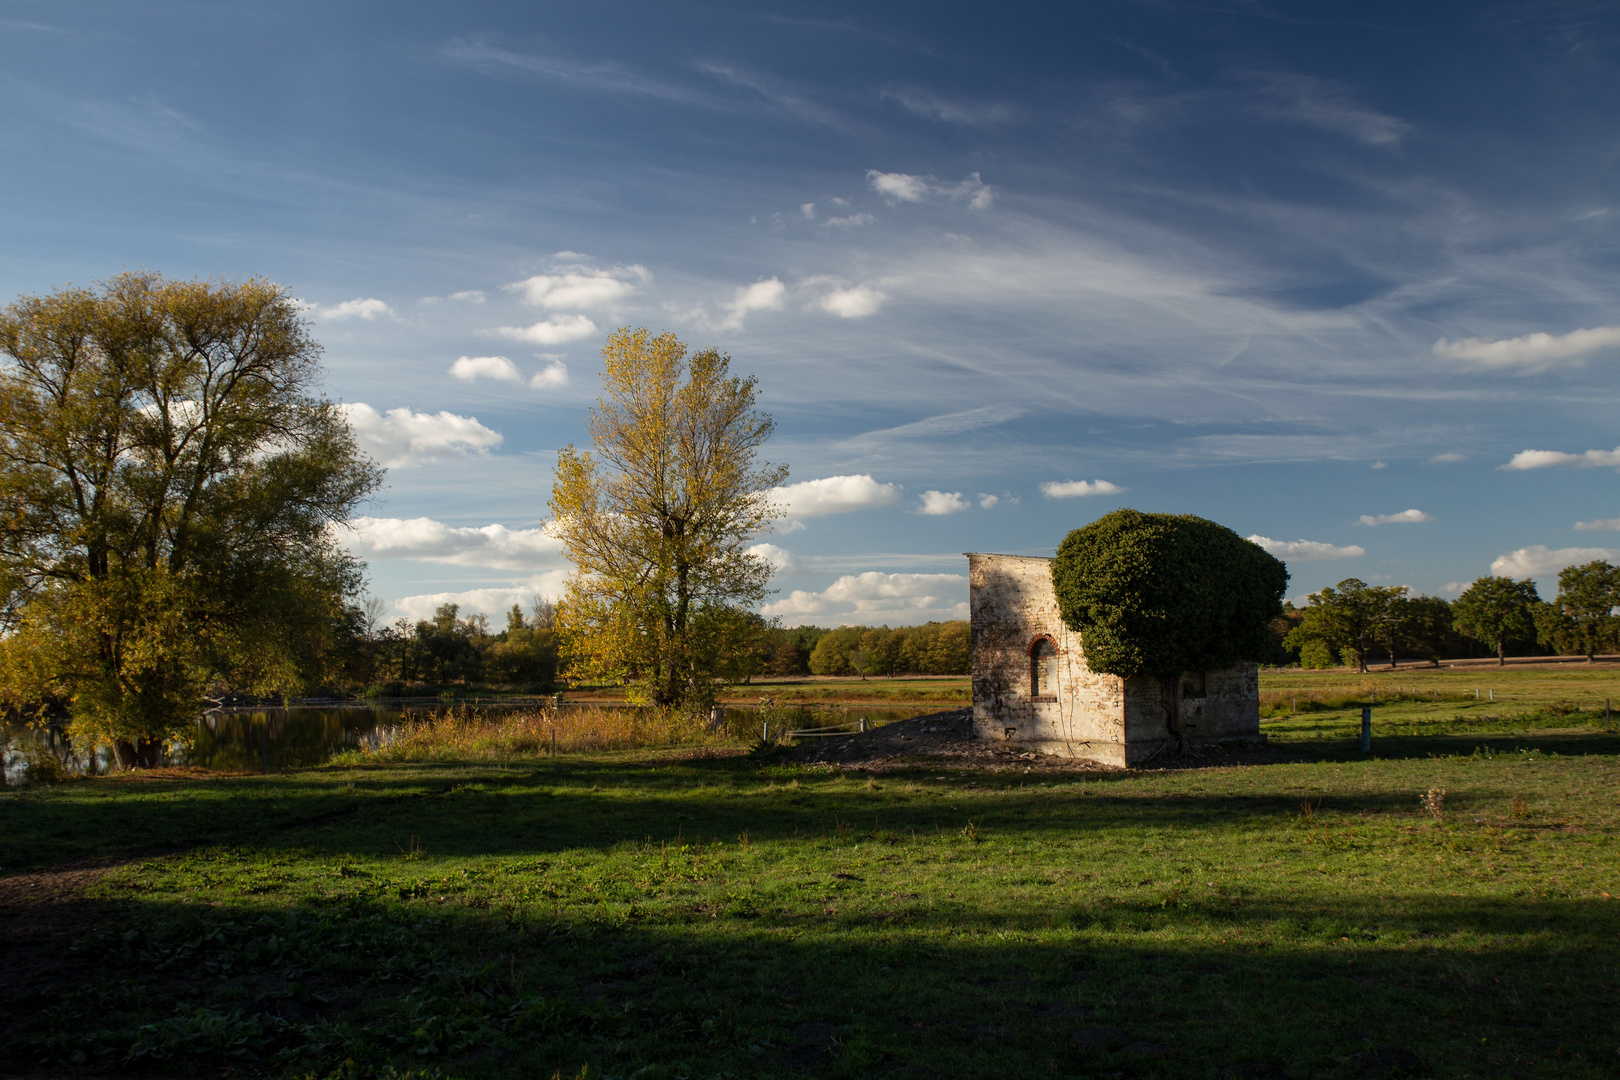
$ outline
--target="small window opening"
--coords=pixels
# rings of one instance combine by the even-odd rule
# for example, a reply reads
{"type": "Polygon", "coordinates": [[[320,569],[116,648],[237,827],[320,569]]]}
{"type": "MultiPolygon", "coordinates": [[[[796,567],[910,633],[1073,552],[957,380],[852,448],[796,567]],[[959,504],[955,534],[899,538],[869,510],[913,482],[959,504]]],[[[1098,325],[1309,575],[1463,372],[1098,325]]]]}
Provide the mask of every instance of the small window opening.
{"type": "Polygon", "coordinates": [[[1030,652],[1031,662],[1031,693],[1033,697],[1055,697],[1057,693],[1057,663],[1055,646],[1050,638],[1043,638],[1035,642],[1030,652]]]}
{"type": "Polygon", "coordinates": [[[1182,698],[1203,698],[1207,697],[1206,684],[1206,672],[1185,672],[1182,677],[1182,698]]]}

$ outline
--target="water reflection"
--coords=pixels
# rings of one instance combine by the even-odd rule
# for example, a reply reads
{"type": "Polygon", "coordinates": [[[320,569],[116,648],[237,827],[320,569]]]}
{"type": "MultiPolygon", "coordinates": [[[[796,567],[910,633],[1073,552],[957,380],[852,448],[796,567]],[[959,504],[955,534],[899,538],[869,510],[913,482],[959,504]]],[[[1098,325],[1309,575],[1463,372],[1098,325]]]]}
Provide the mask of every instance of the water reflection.
{"type": "MultiPolygon", "coordinates": [[[[275,709],[259,711],[211,711],[198,719],[189,748],[176,748],[166,757],[169,765],[191,764],[211,769],[262,772],[319,765],[336,752],[387,742],[408,717],[428,715],[444,706],[427,704],[411,705],[275,709]]],[[[76,749],[60,729],[0,727],[0,757],[6,785],[23,783],[30,761],[40,761],[46,754],[60,764],[64,772],[75,775],[105,773],[114,767],[111,750],[101,747],[93,759],[76,749]]],[[[937,706],[890,709],[852,706],[814,709],[810,714],[814,725],[835,724],[865,717],[875,726],[935,711],[937,706]]],[[[518,705],[489,704],[478,706],[481,712],[535,707],[531,702],[518,705]]],[[[727,706],[727,712],[756,713],[753,707],[727,706]]]]}

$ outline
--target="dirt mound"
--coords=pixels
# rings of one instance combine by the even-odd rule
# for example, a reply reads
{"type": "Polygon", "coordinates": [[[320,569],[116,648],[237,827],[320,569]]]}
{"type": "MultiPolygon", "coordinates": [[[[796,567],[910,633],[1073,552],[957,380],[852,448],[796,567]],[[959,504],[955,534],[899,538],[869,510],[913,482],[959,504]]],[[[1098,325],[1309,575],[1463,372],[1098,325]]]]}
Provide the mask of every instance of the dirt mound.
{"type": "MultiPolygon", "coordinates": [[[[779,760],[849,769],[881,772],[927,765],[978,768],[996,771],[1053,773],[1116,772],[1123,770],[1092,761],[1062,758],[1029,750],[1016,743],[974,737],[971,708],[939,712],[889,724],[864,733],[802,740],[784,752],[779,760]]],[[[1188,750],[1179,755],[1161,754],[1148,768],[1175,769],[1275,763],[1298,760],[1298,756],[1264,745],[1245,747],[1213,747],[1188,750]]]]}

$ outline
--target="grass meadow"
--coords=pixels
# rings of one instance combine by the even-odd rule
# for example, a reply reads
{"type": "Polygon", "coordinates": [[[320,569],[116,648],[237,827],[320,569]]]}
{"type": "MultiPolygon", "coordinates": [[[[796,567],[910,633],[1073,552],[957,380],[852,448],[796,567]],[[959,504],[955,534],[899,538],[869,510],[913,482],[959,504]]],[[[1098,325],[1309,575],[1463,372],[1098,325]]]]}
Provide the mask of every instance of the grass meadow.
{"type": "Polygon", "coordinates": [[[9,930],[0,1073],[43,1076],[492,1077],[1014,1076],[1351,1078],[1368,1076],[1605,1077],[1620,1073],[1620,726],[1603,718],[1602,698],[1620,699],[1620,672],[1266,673],[1264,732],[1294,760],[1261,766],[1140,772],[988,772],[927,766],[878,775],[783,763],[770,748],[576,749],[552,758],[535,747],[362,758],[282,775],[113,776],[0,792],[0,892],[9,930]],[[1360,702],[1376,691],[1374,756],[1357,750],[1360,702]]]}

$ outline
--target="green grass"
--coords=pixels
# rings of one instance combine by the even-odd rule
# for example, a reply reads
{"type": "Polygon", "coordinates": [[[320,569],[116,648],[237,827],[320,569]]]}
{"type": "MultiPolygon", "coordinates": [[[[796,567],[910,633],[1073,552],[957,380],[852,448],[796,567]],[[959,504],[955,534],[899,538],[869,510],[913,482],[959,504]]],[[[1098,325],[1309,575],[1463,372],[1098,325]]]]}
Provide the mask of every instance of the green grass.
{"type": "Polygon", "coordinates": [[[82,1054],[88,1069],[298,1075],[568,1076],[673,1077],[816,1075],[1216,1077],[1235,1066],[1275,1066],[1223,1074],[1358,1078],[1403,1060],[1418,1076],[1612,1076],[1620,1066],[1620,872],[1620,738],[1586,722],[1450,733],[1459,706],[1382,706],[1374,761],[1355,750],[1350,709],[1266,722],[1273,741],[1309,759],[1293,765],[1126,774],[989,774],[939,768],[869,777],[747,758],[624,754],[478,765],[459,763],[306,770],[282,776],[183,780],[100,779],[0,794],[0,875],[81,857],[133,855],[90,889],[100,928],[73,941],[87,973],[37,989],[3,1030],[0,1059],[54,1076],[82,1054]],[[1441,817],[1419,801],[1443,788],[1441,817]]]}

